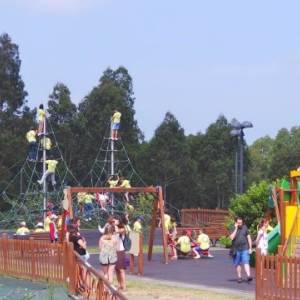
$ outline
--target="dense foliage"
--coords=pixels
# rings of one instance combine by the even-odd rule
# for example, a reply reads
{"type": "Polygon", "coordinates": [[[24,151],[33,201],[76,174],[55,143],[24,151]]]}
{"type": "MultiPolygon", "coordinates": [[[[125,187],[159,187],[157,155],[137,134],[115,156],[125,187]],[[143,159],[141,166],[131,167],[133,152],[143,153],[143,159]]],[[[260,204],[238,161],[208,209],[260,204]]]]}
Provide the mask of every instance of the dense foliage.
{"type": "MultiPolygon", "coordinates": [[[[203,132],[187,136],[176,118],[171,112],[167,112],[162,122],[155,131],[154,136],[146,142],[136,120],[134,107],[135,101],[132,78],[125,67],[121,66],[115,69],[108,68],[103,73],[98,82],[78,105],[73,103],[71,92],[64,83],[58,82],[50,93],[48,104],[48,115],[62,153],[69,167],[81,182],[86,185],[85,178],[96,156],[105,133],[109,130],[110,117],[115,109],[122,111],[122,120],[121,135],[130,157],[138,172],[148,185],[162,185],[166,195],[167,202],[179,208],[186,207],[228,207],[229,201],[233,196],[234,176],[234,157],[236,140],[230,136],[230,124],[223,114],[203,132]]],[[[35,124],[36,108],[27,107],[27,93],[20,73],[21,63],[18,46],[13,43],[7,34],[2,34],[0,40],[0,192],[20,168],[20,163],[25,159],[27,146],[25,138],[26,131],[35,124]]],[[[258,140],[249,147],[245,146],[247,176],[246,184],[259,183],[262,179],[269,181],[286,175],[290,168],[298,166],[300,155],[298,150],[300,146],[300,128],[296,127],[290,130],[281,129],[275,139],[265,137],[258,140]]],[[[263,209],[263,202],[265,198],[264,189],[267,183],[263,182],[250,188],[249,192],[244,195],[235,197],[230,206],[232,211],[239,213],[241,204],[249,211],[249,222],[257,222],[250,216],[254,215],[253,210],[263,209]],[[255,204],[250,206],[251,200],[255,204]]]]}

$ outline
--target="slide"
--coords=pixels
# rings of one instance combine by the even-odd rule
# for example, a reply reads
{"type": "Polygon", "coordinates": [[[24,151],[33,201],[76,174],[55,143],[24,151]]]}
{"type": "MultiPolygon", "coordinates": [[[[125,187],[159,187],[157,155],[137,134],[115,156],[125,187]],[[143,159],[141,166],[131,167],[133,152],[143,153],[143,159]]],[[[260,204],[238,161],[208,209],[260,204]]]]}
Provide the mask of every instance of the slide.
{"type": "Polygon", "coordinates": [[[280,227],[278,223],[274,228],[268,235],[268,253],[271,254],[275,254],[277,252],[277,248],[280,242],[280,227]]]}

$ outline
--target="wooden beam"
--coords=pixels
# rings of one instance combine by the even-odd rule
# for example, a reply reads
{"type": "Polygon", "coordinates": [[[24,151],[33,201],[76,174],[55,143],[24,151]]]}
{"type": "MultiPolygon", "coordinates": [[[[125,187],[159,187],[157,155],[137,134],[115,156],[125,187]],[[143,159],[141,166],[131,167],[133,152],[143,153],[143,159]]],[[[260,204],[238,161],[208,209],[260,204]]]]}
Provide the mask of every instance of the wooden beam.
{"type": "Polygon", "coordinates": [[[155,199],[154,203],[153,204],[152,216],[150,230],[149,234],[148,251],[148,261],[151,261],[152,257],[153,250],[154,238],[156,226],[157,217],[158,205],[158,199],[155,199]]]}
{"type": "Polygon", "coordinates": [[[127,192],[132,193],[157,193],[159,188],[151,186],[149,187],[139,187],[125,188],[117,187],[113,188],[105,187],[70,187],[70,193],[77,193],[81,192],[92,193],[105,193],[109,192],[114,193],[123,193],[127,192]]]}

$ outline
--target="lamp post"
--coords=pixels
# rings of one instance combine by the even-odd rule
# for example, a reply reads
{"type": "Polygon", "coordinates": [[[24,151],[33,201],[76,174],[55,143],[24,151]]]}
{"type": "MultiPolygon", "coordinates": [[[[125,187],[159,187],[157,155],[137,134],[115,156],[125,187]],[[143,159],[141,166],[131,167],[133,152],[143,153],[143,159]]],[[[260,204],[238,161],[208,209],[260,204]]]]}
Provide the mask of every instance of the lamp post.
{"type": "Polygon", "coordinates": [[[235,192],[238,193],[243,193],[244,189],[244,134],[244,129],[253,127],[252,123],[248,121],[245,121],[241,123],[238,120],[234,119],[231,122],[232,129],[230,133],[232,137],[233,136],[237,138],[237,143],[235,155],[235,192]]]}

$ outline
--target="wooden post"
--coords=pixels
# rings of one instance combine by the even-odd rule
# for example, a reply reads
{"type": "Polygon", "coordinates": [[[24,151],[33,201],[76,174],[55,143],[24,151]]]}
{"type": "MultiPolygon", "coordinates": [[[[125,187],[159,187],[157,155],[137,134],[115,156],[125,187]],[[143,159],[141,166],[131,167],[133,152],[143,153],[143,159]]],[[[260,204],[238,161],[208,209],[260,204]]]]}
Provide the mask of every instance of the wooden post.
{"type": "Polygon", "coordinates": [[[256,250],[256,286],[256,300],[260,300],[261,299],[262,291],[262,281],[263,279],[261,275],[262,275],[262,260],[261,251],[258,247],[256,250]]]}
{"type": "Polygon", "coordinates": [[[35,242],[33,237],[30,237],[29,240],[29,248],[31,252],[31,278],[34,279],[36,278],[36,259],[34,251],[35,253],[35,242]]]}
{"type": "Polygon", "coordinates": [[[143,234],[140,234],[139,237],[139,247],[138,264],[138,273],[139,275],[143,275],[144,274],[143,271],[143,258],[144,260],[143,255],[144,255],[143,252],[143,243],[144,239],[143,234]]]}
{"type": "Polygon", "coordinates": [[[154,238],[156,226],[156,222],[158,207],[158,199],[155,199],[153,206],[152,217],[150,230],[149,235],[148,252],[148,259],[150,262],[152,258],[153,246],[154,242],[154,238]]]}
{"type": "Polygon", "coordinates": [[[76,267],[76,259],[73,248],[73,244],[72,243],[68,243],[67,252],[67,264],[69,283],[69,292],[71,295],[75,295],[76,293],[76,283],[77,277],[76,279],[77,274],[76,267]]]}
{"type": "Polygon", "coordinates": [[[168,253],[167,240],[165,224],[164,215],[164,202],[162,188],[158,186],[159,202],[160,216],[161,220],[162,238],[163,249],[164,263],[167,264],[168,264],[168,253]]]}
{"type": "Polygon", "coordinates": [[[6,233],[4,233],[2,234],[3,256],[4,262],[3,267],[5,275],[6,274],[8,274],[8,237],[6,233]]]}

